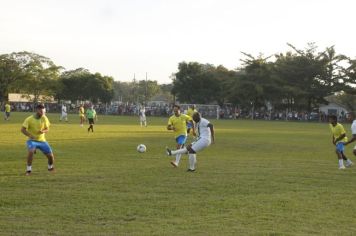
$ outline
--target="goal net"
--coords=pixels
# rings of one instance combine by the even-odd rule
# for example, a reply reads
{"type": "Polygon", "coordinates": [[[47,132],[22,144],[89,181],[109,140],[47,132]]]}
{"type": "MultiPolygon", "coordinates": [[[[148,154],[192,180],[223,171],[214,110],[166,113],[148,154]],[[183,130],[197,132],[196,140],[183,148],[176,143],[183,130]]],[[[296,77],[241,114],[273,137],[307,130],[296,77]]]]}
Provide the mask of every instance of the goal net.
{"type": "MultiPolygon", "coordinates": [[[[194,104],[196,106],[196,110],[202,115],[202,117],[210,118],[219,119],[219,117],[220,107],[217,105],[212,105],[198,104],[194,104]]],[[[179,104],[182,112],[184,111],[185,115],[190,106],[193,105],[193,104],[179,104]]]]}

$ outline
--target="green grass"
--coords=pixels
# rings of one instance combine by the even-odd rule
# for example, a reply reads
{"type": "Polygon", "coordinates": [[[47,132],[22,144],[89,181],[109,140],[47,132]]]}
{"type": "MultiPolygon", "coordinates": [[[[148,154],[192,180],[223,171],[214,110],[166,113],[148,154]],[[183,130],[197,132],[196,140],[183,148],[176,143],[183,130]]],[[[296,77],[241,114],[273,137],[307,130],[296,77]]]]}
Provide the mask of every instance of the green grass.
{"type": "MultiPolygon", "coordinates": [[[[12,113],[11,122],[0,122],[0,235],[230,235],[304,235],[308,234],[335,235],[350,235],[356,232],[356,187],[356,166],[341,172],[338,168],[328,124],[311,123],[248,121],[212,121],[216,129],[216,143],[197,155],[199,169],[194,173],[187,173],[187,157],[183,158],[180,167],[175,169],[170,166],[170,158],[164,155],[165,145],[175,147],[173,135],[165,129],[167,118],[148,118],[150,127],[140,128],[136,117],[100,116],[93,134],[80,127],[78,116],[72,115],[68,124],[58,122],[59,114],[48,114],[52,125],[47,138],[55,152],[57,173],[48,174],[46,158],[40,153],[36,154],[33,166],[33,174],[29,177],[24,176],[26,158],[25,137],[20,132],[22,121],[31,113],[12,113]],[[143,155],[136,152],[136,146],[141,143],[145,143],[148,149],[143,155]]],[[[356,162],[349,145],[346,153],[356,162]]],[[[344,125],[348,132],[351,125],[344,125]]]]}

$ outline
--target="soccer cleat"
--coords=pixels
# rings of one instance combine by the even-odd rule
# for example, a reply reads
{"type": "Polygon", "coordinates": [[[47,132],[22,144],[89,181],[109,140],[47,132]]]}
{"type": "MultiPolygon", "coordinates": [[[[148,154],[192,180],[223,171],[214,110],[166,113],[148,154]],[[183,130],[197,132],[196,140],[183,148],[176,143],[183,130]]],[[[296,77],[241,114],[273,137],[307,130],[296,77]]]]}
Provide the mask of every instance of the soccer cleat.
{"type": "Polygon", "coordinates": [[[28,176],[30,176],[31,175],[31,171],[26,171],[25,175],[28,176]]]}
{"type": "Polygon", "coordinates": [[[340,165],[339,170],[345,169],[345,166],[341,166],[340,165]]]}
{"type": "Polygon", "coordinates": [[[187,172],[194,172],[196,170],[194,169],[188,169],[187,172]]]}
{"type": "Polygon", "coordinates": [[[347,162],[345,165],[345,167],[351,167],[353,164],[353,162],[347,162]]]}
{"type": "Polygon", "coordinates": [[[177,168],[178,166],[178,164],[174,161],[172,161],[170,162],[173,167],[177,168]]]}
{"type": "Polygon", "coordinates": [[[172,155],[171,151],[167,146],[166,148],[166,152],[168,156],[171,156],[172,155]]]}
{"type": "Polygon", "coordinates": [[[49,169],[48,170],[48,171],[54,173],[55,172],[55,168],[53,167],[49,169]]]}

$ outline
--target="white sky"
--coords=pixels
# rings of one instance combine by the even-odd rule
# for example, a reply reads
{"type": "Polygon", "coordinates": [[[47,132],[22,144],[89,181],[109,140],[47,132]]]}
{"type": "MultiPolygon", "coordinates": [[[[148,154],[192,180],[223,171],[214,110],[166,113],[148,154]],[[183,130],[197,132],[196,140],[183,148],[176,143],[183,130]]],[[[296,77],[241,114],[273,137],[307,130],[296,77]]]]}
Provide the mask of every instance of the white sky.
{"type": "Polygon", "coordinates": [[[55,64],[63,66],[67,70],[83,67],[103,75],[113,76],[115,80],[131,81],[134,75],[141,81],[148,72],[148,79],[156,80],[160,83],[171,83],[169,76],[177,71],[178,63],[184,61],[194,61],[226,66],[230,70],[240,66],[241,51],[257,56],[260,52],[266,56],[288,50],[287,41],[299,48],[305,48],[308,42],[315,42],[321,50],[328,46],[335,45],[336,52],[355,58],[356,54],[355,25],[355,17],[356,1],[352,0],[10,0],[0,0],[0,54],[23,51],[34,52],[50,58],[55,64]]]}

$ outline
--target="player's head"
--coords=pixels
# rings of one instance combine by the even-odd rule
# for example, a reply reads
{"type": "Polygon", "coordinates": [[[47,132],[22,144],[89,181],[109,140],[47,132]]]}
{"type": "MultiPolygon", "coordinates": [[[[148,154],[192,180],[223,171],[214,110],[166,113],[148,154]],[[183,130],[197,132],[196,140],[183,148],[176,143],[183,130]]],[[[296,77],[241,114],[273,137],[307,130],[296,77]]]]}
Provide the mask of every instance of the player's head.
{"type": "Polygon", "coordinates": [[[192,119],[193,119],[195,123],[196,123],[200,122],[201,118],[201,116],[199,112],[195,112],[193,115],[192,119]]]}
{"type": "Polygon", "coordinates": [[[193,109],[197,108],[196,107],[195,103],[194,105],[193,103],[190,107],[193,109]]]}
{"type": "Polygon", "coordinates": [[[347,116],[348,120],[351,121],[355,120],[356,118],[356,113],[355,115],[356,112],[354,111],[352,111],[348,113],[347,116]]]}
{"type": "Polygon", "coordinates": [[[37,105],[36,108],[36,114],[39,116],[37,117],[42,117],[45,113],[45,108],[44,104],[41,103],[37,105]]]}
{"type": "Polygon", "coordinates": [[[333,125],[335,126],[337,123],[337,116],[335,115],[329,115],[329,122],[333,125]]]}
{"type": "Polygon", "coordinates": [[[176,116],[179,116],[180,114],[180,106],[175,104],[173,107],[173,111],[176,116]]]}

